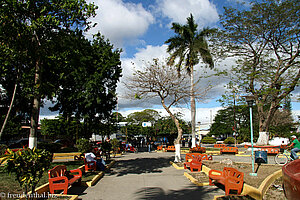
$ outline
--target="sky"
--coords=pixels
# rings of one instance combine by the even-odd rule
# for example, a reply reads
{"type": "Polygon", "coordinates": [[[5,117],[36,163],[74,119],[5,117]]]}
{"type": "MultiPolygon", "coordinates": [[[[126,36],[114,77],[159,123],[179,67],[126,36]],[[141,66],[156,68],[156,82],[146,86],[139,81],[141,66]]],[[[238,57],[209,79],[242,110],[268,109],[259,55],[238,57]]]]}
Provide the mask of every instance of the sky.
{"type": "MultiPolygon", "coordinates": [[[[223,6],[230,6],[249,7],[249,0],[87,0],[87,2],[93,2],[99,7],[97,11],[97,16],[90,20],[98,25],[91,29],[85,36],[91,38],[93,34],[99,32],[114,45],[114,48],[119,48],[123,50],[121,57],[123,75],[117,88],[118,98],[118,105],[117,111],[124,116],[136,111],[141,111],[144,109],[154,109],[160,112],[163,116],[168,115],[161,106],[159,101],[154,100],[150,101],[138,101],[130,100],[125,97],[123,83],[127,76],[131,75],[133,71],[133,66],[140,66],[146,61],[150,61],[154,58],[165,59],[169,56],[166,52],[167,46],[164,42],[175,34],[171,28],[172,21],[182,24],[186,24],[186,19],[192,13],[199,29],[206,27],[218,27],[219,23],[219,16],[223,11],[223,6]],[[243,2],[243,5],[238,4],[243,2]]],[[[208,98],[205,102],[197,103],[197,111],[196,122],[205,123],[211,122],[213,118],[221,106],[217,101],[224,92],[224,87],[228,80],[220,78],[212,77],[210,81],[214,83],[214,87],[209,94],[208,98]]],[[[174,109],[175,112],[181,112],[185,120],[190,121],[190,110],[188,105],[182,105],[178,108],[174,109]]],[[[300,115],[300,107],[299,103],[292,103],[294,115],[300,115]]],[[[41,112],[41,118],[54,116],[56,114],[50,113],[45,107],[41,112]]],[[[227,69],[232,61],[228,60],[226,64],[222,63],[216,66],[222,69],[227,69]]],[[[195,67],[201,69],[200,65],[195,67]]]]}

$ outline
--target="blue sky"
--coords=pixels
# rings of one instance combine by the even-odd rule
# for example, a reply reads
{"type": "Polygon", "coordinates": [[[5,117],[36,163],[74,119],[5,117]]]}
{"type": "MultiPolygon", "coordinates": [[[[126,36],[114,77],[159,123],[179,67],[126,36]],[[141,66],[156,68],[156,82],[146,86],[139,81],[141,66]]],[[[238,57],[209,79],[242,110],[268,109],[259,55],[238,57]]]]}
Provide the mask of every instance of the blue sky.
{"type": "MultiPolygon", "coordinates": [[[[186,24],[186,19],[192,12],[199,29],[206,27],[217,27],[219,22],[219,16],[223,11],[223,6],[236,6],[248,8],[249,4],[249,0],[93,0],[88,0],[88,2],[94,2],[99,8],[97,11],[97,16],[90,21],[97,23],[96,27],[92,29],[87,33],[87,38],[99,31],[113,44],[115,48],[122,48],[123,52],[121,57],[123,72],[123,76],[118,87],[118,96],[119,100],[118,107],[118,111],[125,115],[132,112],[148,108],[153,108],[161,111],[164,116],[166,114],[158,102],[154,100],[149,102],[138,102],[130,100],[124,97],[122,82],[124,78],[132,73],[132,62],[137,66],[142,63],[142,60],[152,60],[152,58],[167,58],[165,41],[175,34],[170,28],[172,22],[177,22],[182,24],[186,24]],[[243,5],[237,4],[244,3],[243,5]]],[[[212,115],[216,114],[217,110],[221,108],[219,103],[216,101],[224,91],[225,80],[217,78],[211,81],[216,85],[210,94],[210,99],[204,103],[197,103],[197,121],[204,122],[209,122],[212,115]]],[[[182,112],[185,120],[190,120],[190,112],[186,105],[182,105],[181,109],[175,110],[182,112]]],[[[300,115],[300,108],[299,103],[293,103],[294,112],[300,115]]],[[[225,68],[225,64],[217,67],[225,68]]]]}

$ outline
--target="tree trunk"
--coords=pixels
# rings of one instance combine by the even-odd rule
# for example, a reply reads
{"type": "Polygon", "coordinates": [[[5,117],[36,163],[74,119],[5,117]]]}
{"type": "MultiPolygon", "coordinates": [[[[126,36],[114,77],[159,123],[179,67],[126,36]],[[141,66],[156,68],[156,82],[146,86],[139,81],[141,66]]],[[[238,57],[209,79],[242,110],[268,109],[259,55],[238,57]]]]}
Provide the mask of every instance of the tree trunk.
{"type": "Polygon", "coordinates": [[[256,145],[267,145],[269,142],[269,128],[271,121],[277,110],[278,109],[276,105],[277,105],[277,102],[272,102],[268,112],[266,116],[263,110],[263,106],[256,106],[258,107],[259,119],[259,137],[256,143],[256,145]]]}
{"type": "Polygon", "coordinates": [[[180,148],[180,144],[182,136],[182,131],[183,133],[181,126],[180,128],[180,124],[178,120],[172,113],[169,108],[165,105],[164,100],[162,100],[162,104],[165,109],[168,113],[174,122],[176,126],[178,133],[178,135],[174,142],[175,148],[175,157],[174,162],[181,162],[180,148]]]}
{"type": "Polygon", "coordinates": [[[0,141],[2,136],[2,135],[7,122],[12,108],[14,101],[17,87],[17,83],[15,83],[13,94],[9,108],[6,116],[1,129],[0,136],[0,141]]]}
{"type": "Polygon", "coordinates": [[[40,94],[39,89],[41,82],[41,75],[40,64],[39,60],[36,61],[35,72],[35,79],[34,92],[34,96],[31,114],[31,123],[29,139],[29,148],[37,147],[37,131],[39,119],[40,105],[40,101],[41,97],[40,94]]]}
{"type": "Polygon", "coordinates": [[[192,136],[192,148],[196,146],[196,136],[195,132],[196,116],[196,106],[195,102],[194,85],[194,78],[193,67],[191,66],[190,78],[191,84],[191,91],[190,89],[191,97],[191,120],[192,136]]]}

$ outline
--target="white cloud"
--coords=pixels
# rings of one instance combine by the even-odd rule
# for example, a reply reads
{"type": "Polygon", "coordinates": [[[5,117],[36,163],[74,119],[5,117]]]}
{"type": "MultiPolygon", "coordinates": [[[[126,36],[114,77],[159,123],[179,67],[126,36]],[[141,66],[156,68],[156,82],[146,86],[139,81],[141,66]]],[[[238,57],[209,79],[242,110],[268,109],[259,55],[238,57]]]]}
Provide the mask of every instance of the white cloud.
{"type": "MultiPolygon", "coordinates": [[[[154,23],[155,20],[151,13],[143,8],[142,4],[125,3],[121,0],[100,0],[95,3],[98,6],[97,15],[96,17],[92,19],[92,22],[97,23],[97,26],[89,31],[88,34],[94,34],[100,31],[100,33],[110,40],[116,47],[121,48],[126,44],[130,44],[143,43],[143,41],[139,41],[138,37],[144,34],[147,30],[150,24],[154,23]]],[[[88,0],[88,2],[93,2],[92,0],[88,0]]]]}
{"type": "Polygon", "coordinates": [[[124,108],[141,107],[148,105],[149,106],[159,104],[160,106],[160,103],[155,100],[151,100],[151,101],[146,103],[144,102],[133,101],[125,97],[126,95],[126,90],[123,84],[126,78],[132,75],[134,71],[134,69],[141,69],[143,65],[144,66],[146,62],[151,62],[153,58],[158,58],[161,60],[167,59],[168,55],[166,52],[167,45],[157,46],[148,45],[144,48],[140,48],[133,58],[121,58],[122,66],[122,75],[123,75],[119,83],[118,84],[117,90],[119,102],[120,109],[124,108]]]}
{"type": "Polygon", "coordinates": [[[192,13],[196,22],[199,26],[199,28],[211,25],[215,23],[219,20],[219,16],[215,5],[208,0],[185,0],[184,2],[181,0],[157,0],[158,8],[158,9],[162,14],[162,15],[171,19],[171,22],[175,22],[179,23],[184,24],[186,23],[186,19],[190,16],[190,13],[192,13]]]}

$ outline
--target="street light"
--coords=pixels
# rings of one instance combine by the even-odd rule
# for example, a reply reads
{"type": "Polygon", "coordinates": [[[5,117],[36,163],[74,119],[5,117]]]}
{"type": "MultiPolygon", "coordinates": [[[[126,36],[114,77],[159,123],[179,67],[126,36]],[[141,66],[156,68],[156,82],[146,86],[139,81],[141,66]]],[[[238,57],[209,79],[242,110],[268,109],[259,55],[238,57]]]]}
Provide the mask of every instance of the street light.
{"type": "Polygon", "coordinates": [[[246,99],[246,101],[249,107],[250,111],[250,125],[251,139],[252,155],[251,153],[252,163],[252,173],[248,174],[251,176],[257,176],[257,173],[254,172],[254,159],[253,144],[253,131],[252,116],[252,109],[254,102],[254,96],[250,96],[250,95],[248,96],[244,96],[246,99]]]}

